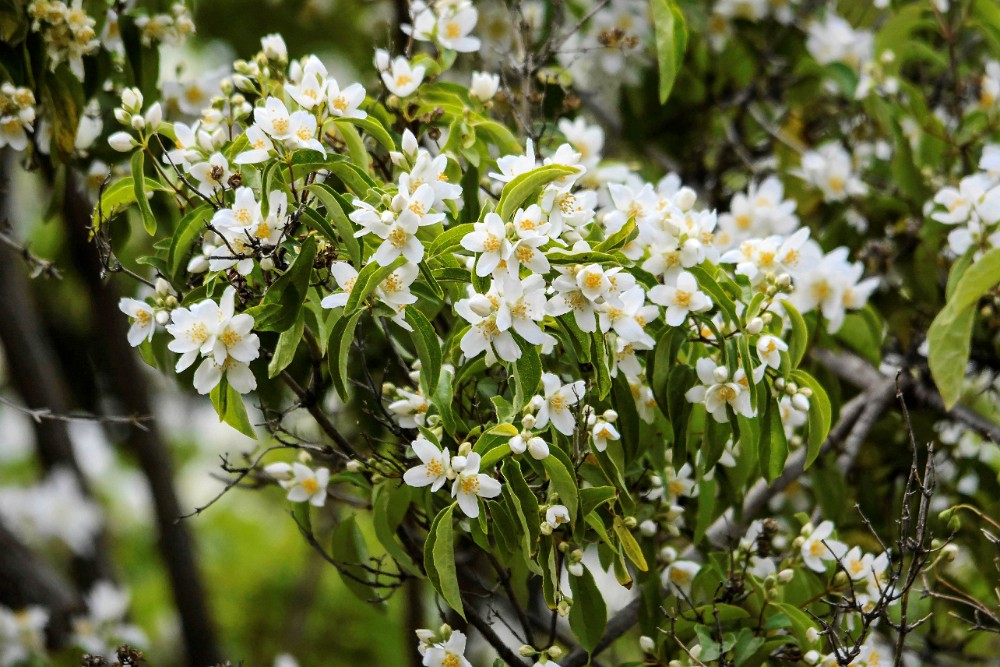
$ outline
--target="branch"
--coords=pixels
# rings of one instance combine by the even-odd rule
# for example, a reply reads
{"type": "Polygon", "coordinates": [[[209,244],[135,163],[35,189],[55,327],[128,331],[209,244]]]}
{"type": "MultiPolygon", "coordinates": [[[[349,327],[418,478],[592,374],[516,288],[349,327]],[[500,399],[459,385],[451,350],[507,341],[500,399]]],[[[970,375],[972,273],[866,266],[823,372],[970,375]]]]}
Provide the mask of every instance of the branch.
{"type": "Polygon", "coordinates": [[[466,615],[469,621],[479,632],[483,637],[496,651],[503,660],[513,667],[528,667],[528,663],[515,651],[506,645],[489,624],[476,610],[471,601],[465,599],[464,604],[466,615]]]}

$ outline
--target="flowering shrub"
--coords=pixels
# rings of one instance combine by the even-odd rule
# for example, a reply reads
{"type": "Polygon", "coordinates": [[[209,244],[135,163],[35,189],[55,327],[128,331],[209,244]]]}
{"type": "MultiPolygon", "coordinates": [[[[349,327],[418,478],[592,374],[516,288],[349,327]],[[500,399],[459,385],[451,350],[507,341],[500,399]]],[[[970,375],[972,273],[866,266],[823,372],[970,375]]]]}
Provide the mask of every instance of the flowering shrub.
{"type": "MultiPolygon", "coordinates": [[[[1000,154],[996,146],[1000,13],[982,1],[854,8],[855,20],[798,2],[691,2],[599,3],[592,10],[514,3],[521,23],[497,72],[470,70],[465,61],[498,39],[476,31],[491,10],[468,2],[413,2],[394,51],[379,49],[358,81],[332,74],[317,54],[291,59],[283,37],[268,34],[252,57],[183,86],[117,85],[108,146],[127,168],[97,187],[90,231],[106,271],[127,273],[148,288],[118,304],[141,359],[209,400],[221,420],[261,445],[223,492],[249,479],[284,491],[301,534],[363,602],[381,604],[414,579],[445,606],[442,628],[416,630],[423,666],[468,666],[466,633],[478,633],[507,664],[584,665],[638,624],[629,664],[884,664],[916,650],[917,619],[964,602],[979,627],[1000,631],[995,612],[975,598],[935,595],[939,571],[960,553],[946,538],[959,529],[951,509],[931,528],[937,466],[933,448],[920,450],[904,400],[914,397],[964,424],[950,440],[997,433],[995,400],[980,413],[952,409],[968,392],[969,349],[993,350],[992,303],[999,278],[1000,154]],[[890,502],[902,508],[899,521],[843,511],[861,446],[898,393],[903,421],[893,421],[890,502]],[[636,163],[605,156],[609,135],[633,132],[605,106],[634,108],[641,133],[644,108],[708,109],[666,159],[648,144],[636,163]],[[121,263],[123,227],[146,233],[145,251],[121,263]],[[629,89],[656,63],[655,96],[639,96],[629,89]],[[920,67],[928,62],[956,91],[933,90],[920,67]],[[604,127],[575,112],[587,101],[604,127]],[[810,477],[811,498],[793,483],[810,477]],[[965,86],[980,93],[966,108],[965,86]],[[947,59],[929,44],[945,42],[947,59]]],[[[92,54],[135,65],[134,47],[183,41],[195,25],[182,4],[163,14],[124,16],[128,40],[117,39],[120,6],[107,13],[104,40],[80,5],[33,1],[25,29],[40,34],[52,82],[77,87],[92,54]]],[[[33,90],[4,83],[0,143],[45,154],[33,90]]],[[[74,642],[91,653],[108,652],[111,638],[141,644],[143,635],[122,624],[127,596],[103,583],[89,609],[106,627],[74,642]]],[[[62,116],[44,87],[56,159],[79,160],[104,126],[62,116]]],[[[44,612],[33,607],[17,622],[0,615],[0,633],[25,637],[0,665],[37,651],[44,612]]],[[[62,532],[13,503],[0,517],[59,534],[75,552],[88,549],[96,518],[62,532]]]]}

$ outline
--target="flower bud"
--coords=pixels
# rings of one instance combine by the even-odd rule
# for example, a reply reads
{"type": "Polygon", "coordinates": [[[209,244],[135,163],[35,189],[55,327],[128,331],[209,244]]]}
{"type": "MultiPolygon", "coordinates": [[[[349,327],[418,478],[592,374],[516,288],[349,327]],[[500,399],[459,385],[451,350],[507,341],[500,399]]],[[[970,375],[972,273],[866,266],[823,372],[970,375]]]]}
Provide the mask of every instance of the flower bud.
{"type": "Polygon", "coordinates": [[[519,654],[524,657],[529,657],[533,656],[537,654],[537,651],[531,646],[526,644],[521,646],[518,650],[519,654]]]}
{"type": "Polygon", "coordinates": [[[782,583],[789,583],[794,577],[794,570],[787,568],[782,570],[778,574],[778,580],[782,583]]]}
{"type": "Polygon", "coordinates": [[[806,633],[806,638],[808,642],[813,643],[817,642],[820,637],[818,630],[814,627],[809,627],[806,633]]]}
{"type": "Polygon", "coordinates": [[[729,378],[729,373],[727,368],[723,366],[717,366],[713,372],[713,377],[717,383],[725,383],[729,378]]]}
{"type": "Polygon", "coordinates": [[[755,335],[758,334],[762,331],[764,324],[763,320],[759,317],[755,317],[747,324],[746,328],[746,332],[751,335],[755,335]]]}
{"type": "Polygon", "coordinates": [[[638,523],[635,517],[629,516],[624,518],[623,523],[627,528],[632,529],[636,527],[638,523]]]}
{"type": "Polygon", "coordinates": [[[123,131],[113,133],[108,139],[108,142],[111,148],[119,152],[130,152],[138,143],[130,133],[123,131]]]}
{"type": "Polygon", "coordinates": [[[655,535],[658,529],[657,523],[651,520],[647,519],[641,523],[639,527],[641,534],[647,537],[651,537],[655,535]]]}
{"type": "Polygon", "coordinates": [[[609,409],[604,412],[603,417],[604,420],[610,423],[614,423],[617,419],[619,415],[615,410],[609,409]]]}
{"type": "Polygon", "coordinates": [[[792,281],[791,276],[787,273],[783,273],[778,276],[776,280],[776,284],[779,288],[786,289],[791,286],[792,281]]]}
{"type": "Polygon", "coordinates": [[[540,533],[545,536],[551,535],[553,531],[553,526],[549,523],[547,521],[543,521],[540,525],[540,533]]]}
{"type": "Polygon", "coordinates": [[[646,653],[654,653],[656,647],[655,642],[652,637],[646,636],[648,635],[644,635],[639,638],[639,645],[641,650],[646,653]]]}
{"type": "Polygon", "coordinates": [[[803,657],[803,661],[810,665],[815,665],[820,661],[821,657],[818,651],[814,650],[809,650],[803,657]]]}
{"type": "Polygon", "coordinates": [[[571,603],[565,597],[557,604],[557,612],[561,617],[565,617],[570,613],[571,603]]]}
{"type": "Polygon", "coordinates": [[[462,455],[452,457],[451,462],[451,468],[456,472],[460,473],[465,467],[467,463],[467,457],[462,455]]]}
{"type": "Polygon", "coordinates": [[[148,109],[144,117],[146,124],[155,130],[162,121],[163,116],[161,104],[157,101],[148,109]]]}
{"type": "Polygon", "coordinates": [[[472,444],[468,441],[463,441],[459,446],[458,450],[458,454],[463,457],[467,457],[471,453],[472,449],[472,444]]]}
{"type": "Polygon", "coordinates": [[[785,387],[785,391],[789,396],[795,395],[798,391],[798,387],[796,383],[792,382],[788,382],[785,387]]]}
{"type": "Polygon", "coordinates": [[[688,211],[693,207],[697,199],[696,193],[690,187],[682,187],[676,194],[674,198],[675,204],[683,211],[688,211]]]}
{"type": "Polygon", "coordinates": [[[954,544],[949,544],[944,547],[942,551],[942,555],[943,559],[947,562],[951,562],[955,560],[958,554],[959,550],[958,546],[954,544]]]}
{"type": "Polygon", "coordinates": [[[659,553],[659,557],[662,562],[669,564],[676,560],[678,554],[675,548],[670,546],[664,546],[659,553]]]}
{"type": "Polygon", "coordinates": [[[362,462],[354,459],[348,461],[345,465],[345,471],[352,473],[359,473],[363,469],[364,465],[362,462]]]}
{"type": "Polygon", "coordinates": [[[259,264],[262,271],[272,271],[274,268],[274,263],[273,258],[269,257],[265,257],[260,260],[259,264]]]}
{"type": "Polygon", "coordinates": [[[808,412],[810,406],[808,398],[801,393],[796,393],[791,400],[792,407],[801,412],[808,412]]]}
{"type": "Polygon", "coordinates": [[[143,102],[143,97],[138,88],[131,87],[133,88],[127,88],[122,91],[122,107],[131,113],[135,114],[140,112],[143,102]]]}
{"type": "Polygon", "coordinates": [[[582,563],[578,562],[574,562],[568,565],[567,569],[570,574],[577,577],[582,576],[584,569],[582,563]]]}
{"type": "Polygon", "coordinates": [[[130,125],[131,121],[131,114],[123,108],[115,108],[114,113],[115,118],[121,125],[130,125]]]}
{"type": "Polygon", "coordinates": [[[158,325],[165,326],[170,320],[170,313],[165,310],[160,310],[155,313],[155,319],[158,325]]]}
{"type": "Polygon", "coordinates": [[[486,102],[494,97],[499,87],[500,79],[498,75],[486,72],[474,72],[472,76],[470,90],[470,96],[481,101],[486,102]]]}
{"type": "Polygon", "coordinates": [[[262,50],[266,58],[278,62],[286,62],[288,57],[286,44],[281,35],[276,33],[267,35],[261,39],[262,50]]]}
{"type": "Polygon", "coordinates": [[[689,651],[690,656],[694,659],[697,660],[700,655],[702,651],[702,645],[698,644],[692,647],[689,651]]]}
{"type": "Polygon", "coordinates": [[[141,130],[145,128],[146,124],[145,120],[142,116],[138,115],[133,115],[131,119],[131,127],[136,130],[141,130]]]}
{"type": "Polygon", "coordinates": [[[531,414],[525,414],[521,420],[522,427],[527,430],[529,430],[533,428],[535,424],[536,420],[535,416],[531,414]]]}

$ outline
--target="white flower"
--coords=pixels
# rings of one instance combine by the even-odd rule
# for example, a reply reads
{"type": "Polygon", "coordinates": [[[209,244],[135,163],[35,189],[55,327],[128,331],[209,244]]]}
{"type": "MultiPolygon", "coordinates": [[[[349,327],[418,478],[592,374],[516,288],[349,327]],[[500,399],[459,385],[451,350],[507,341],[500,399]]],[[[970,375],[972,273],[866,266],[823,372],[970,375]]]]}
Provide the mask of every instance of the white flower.
{"type": "Polygon", "coordinates": [[[45,655],[45,630],[49,620],[49,612],[42,607],[33,606],[13,611],[0,605],[0,665],[9,666],[21,664],[27,664],[32,655],[45,655]]]}
{"type": "Polygon", "coordinates": [[[277,33],[272,33],[261,38],[261,43],[262,51],[269,60],[273,60],[281,62],[286,62],[288,57],[286,44],[282,36],[277,33]]]}
{"type": "Polygon", "coordinates": [[[122,312],[133,320],[127,335],[128,341],[134,348],[144,341],[151,341],[155,331],[155,316],[153,310],[146,302],[127,297],[120,300],[119,307],[122,312]]]}
{"type": "Polygon", "coordinates": [[[710,358],[702,358],[697,361],[696,366],[697,375],[702,384],[694,386],[685,393],[685,398],[692,403],[704,403],[708,412],[714,417],[717,422],[724,423],[728,420],[726,410],[728,404],[736,413],[748,417],[754,416],[749,392],[744,390],[740,383],[729,380],[728,372],[724,366],[717,366],[710,358]]]}
{"type": "Polygon", "coordinates": [[[356,282],[359,272],[346,262],[340,261],[331,265],[330,271],[342,291],[326,296],[321,302],[321,306],[325,308],[333,308],[340,307],[345,305],[356,282]]]}
{"type": "Polygon", "coordinates": [[[324,506],[327,496],[327,490],[330,474],[328,468],[319,468],[314,471],[307,466],[296,462],[292,464],[292,479],[280,482],[288,491],[287,499],[293,502],[308,502],[312,505],[318,507],[324,506]]]}
{"type": "Polygon", "coordinates": [[[381,77],[387,89],[392,93],[400,97],[406,97],[416,91],[423,79],[426,69],[423,65],[412,67],[409,61],[404,56],[398,56],[391,64],[389,68],[381,72],[381,77]]]}
{"type": "Polygon", "coordinates": [[[493,98],[496,94],[498,90],[500,82],[500,78],[498,74],[477,71],[472,74],[470,89],[470,96],[484,102],[493,98]]]}
{"type": "Polygon", "coordinates": [[[667,586],[674,590],[677,594],[686,597],[690,597],[692,585],[695,577],[700,570],[700,565],[692,561],[682,560],[675,560],[665,569],[662,577],[664,586],[667,586]]]}
{"type": "Polygon", "coordinates": [[[524,173],[531,171],[536,168],[536,160],[534,152],[532,139],[528,139],[526,143],[526,150],[524,155],[506,155],[497,159],[496,163],[500,172],[490,172],[489,177],[495,180],[505,183],[524,173]]]}
{"type": "Polygon", "coordinates": [[[655,341],[645,330],[646,325],[658,316],[658,309],[654,306],[645,306],[646,294],[642,287],[637,286],[631,288],[617,298],[604,303],[599,315],[600,328],[602,332],[614,331],[624,341],[651,347],[655,341]]]}
{"type": "Polygon", "coordinates": [[[535,424],[537,428],[544,428],[550,421],[555,429],[564,435],[571,436],[574,432],[576,425],[576,420],[570,408],[583,398],[586,386],[583,380],[563,385],[557,374],[545,373],[542,377],[544,392],[536,418],[535,424]]]}
{"type": "Polygon", "coordinates": [[[484,277],[492,273],[504,263],[503,269],[507,268],[505,263],[511,251],[511,246],[506,237],[505,226],[500,216],[490,211],[485,217],[483,221],[474,223],[472,232],[465,235],[461,240],[462,247],[472,252],[481,253],[477,259],[475,267],[475,271],[478,276],[484,277]]]}
{"type": "MultiPolygon", "coordinates": [[[[520,358],[522,351],[509,330],[501,329],[498,323],[498,314],[499,300],[493,301],[485,295],[474,294],[455,303],[454,311],[472,325],[461,340],[460,347],[467,358],[472,359],[485,351],[487,363],[494,363],[497,357],[506,361],[513,362],[520,358]]],[[[496,295],[495,283],[490,293],[496,295]]]]}
{"type": "Polygon", "coordinates": [[[403,478],[405,483],[413,487],[419,487],[430,486],[432,492],[438,491],[447,481],[450,468],[449,462],[450,458],[447,450],[441,451],[433,444],[422,436],[418,436],[411,444],[413,450],[417,455],[422,464],[409,469],[404,474],[403,478]]]}
{"type": "Polygon", "coordinates": [[[863,195],[867,193],[867,187],[856,174],[853,167],[850,154],[837,142],[829,142],[814,150],[807,151],[802,155],[801,168],[795,173],[822,191],[826,201],[841,201],[853,196],[863,195]]]}
{"type": "Polygon", "coordinates": [[[224,189],[231,174],[228,161],[222,153],[216,152],[211,155],[208,160],[190,166],[189,174],[198,181],[198,191],[205,196],[210,196],[217,189],[224,189]]]}
{"type": "Polygon", "coordinates": [[[359,109],[360,104],[364,101],[366,94],[364,87],[358,83],[353,83],[341,90],[338,83],[335,79],[329,79],[327,86],[327,101],[329,110],[331,114],[338,117],[362,119],[367,118],[367,113],[359,109]]]}
{"type": "Polygon", "coordinates": [[[616,428],[610,423],[600,418],[594,425],[592,429],[592,437],[596,451],[605,452],[609,441],[616,441],[620,440],[620,435],[616,428]]]}
{"type": "Polygon", "coordinates": [[[824,521],[814,529],[802,544],[801,553],[804,563],[812,570],[818,572],[826,572],[826,567],[825,561],[842,559],[847,552],[847,546],[843,543],[830,538],[834,528],[832,521],[824,521]]]}
{"type": "Polygon", "coordinates": [[[308,56],[302,68],[302,74],[297,83],[285,83],[285,90],[297,103],[305,109],[311,109],[325,99],[327,80],[327,70],[320,60],[315,56],[308,56]]]}
{"type": "MultiPolygon", "coordinates": [[[[472,667],[471,663],[464,657],[467,639],[465,634],[457,630],[453,630],[447,642],[432,645],[423,656],[423,666],[428,667],[472,667]]],[[[478,504],[476,507],[478,516],[478,504]]]]}
{"type": "Polygon", "coordinates": [[[470,5],[461,8],[453,13],[449,12],[439,18],[437,25],[436,37],[439,44],[445,48],[460,52],[470,52],[479,51],[481,41],[477,38],[468,36],[475,26],[478,19],[478,12],[470,5]]]}
{"type": "Polygon", "coordinates": [[[401,389],[397,389],[399,399],[389,404],[388,408],[396,417],[400,425],[405,428],[414,428],[425,425],[426,415],[430,405],[426,398],[420,392],[411,392],[401,389]]]}
{"type": "MultiPolygon", "coordinates": [[[[0,146],[9,145],[15,150],[23,150],[27,143],[27,139],[19,121],[13,122],[10,117],[0,118],[0,146]]],[[[112,149],[119,152],[129,152],[138,145],[137,140],[127,131],[118,131],[109,136],[108,142],[112,149]]]]}
{"type": "Polygon", "coordinates": [[[789,347],[784,341],[777,337],[772,335],[762,335],[759,339],[756,347],[758,355],[762,362],[774,369],[779,369],[781,362],[780,352],[787,351],[789,347]]]}
{"type": "Polygon", "coordinates": [[[237,164],[255,164],[267,160],[270,156],[274,148],[272,141],[261,127],[255,124],[247,128],[245,135],[249,144],[250,149],[241,153],[235,157],[234,162],[237,164]]]}
{"type": "Polygon", "coordinates": [[[697,281],[692,274],[686,271],[681,271],[677,277],[675,286],[663,285],[658,285],[652,288],[648,294],[650,301],[666,307],[665,322],[671,326],[680,326],[691,312],[705,312],[713,306],[711,299],[698,289],[697,281]]]}
{"type": "Polygon", "coordinates": [[[480,509],[478,497],[493,498],[501,494],[501,483],[487,475],[479,473],[481,458],[478,453],[474,452],[468,455],[465,465],[457,476],[453,485],[452,494],[457,500],[459,506],[466,515],[471,518],[478,518],[480,509]]]}
{"type": "Polygon", "coordinates": [[[813,22],[808,28],[807,49],[816,61],[822,64],[842,62],[856,69],[873,59],[874,51],[874,36],[870,31],[854,30],[846,20],[829,10],[824,21],[813,22]]]}
{"type": "Polygon", "coordinates": [[[570,523],[572,519],[566,506],[557,504],[549,507],[546,511],[546,521],[554,528],[570,523]]]}

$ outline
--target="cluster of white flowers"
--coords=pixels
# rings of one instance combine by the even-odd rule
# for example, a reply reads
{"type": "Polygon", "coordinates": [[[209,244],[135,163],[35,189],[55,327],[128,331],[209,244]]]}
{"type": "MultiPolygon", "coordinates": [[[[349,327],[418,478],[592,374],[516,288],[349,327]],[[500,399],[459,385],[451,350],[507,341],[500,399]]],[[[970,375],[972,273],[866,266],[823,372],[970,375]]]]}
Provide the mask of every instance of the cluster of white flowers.
{"type": "Polygon", "coordinates": [[[27,88],[14,86],[7,81],[0,86],[0,148],[8,146],[15,151],[24,151],[28,144],[27,132],[32,131],[36,116],[35,99],[33,92],[27,88]]]}
{"type": "Polygon", "coordinates": [[[823,20],[815,21],[808,26],[806,46],[810,54],[819,64],[827,64],[837,62],[845,64],[857,70],[874,58],[874,36],[871,31],[854,28],[847,20],[829,10],[823,20]]]}
{"type": "Polygon", "coordinates": [[[88,15],[82,5],[82,0],[73,0],[71,6],[59,0],[34,0],[28,7],[28,13],[32,21],[32,30],[41,34],[49,60],[49,68],[54,71],[61,63],[66,62],[75,76],[82,81],[84,77],[83,56],[96,52],[101,47],[94,27],[97,22],[88,15]]]}
{"type": "Polygon", "coordinates": [[[802,156],[800,169],[795,172],[798,176],[821,191],[825,201],[832,202],[842,201],[850,197],[864,196],[867,192],[867,187],[858,174],[851,154],[838,142],[828,142],[812,150],[805,151],[802,156]]]}
{"type": "Polygon", "coordinates": [[[32,657],[45,654],[45,629],[49,620],[49,612],[41,606],[30,606],[22,609],[12,610],[0,605],[0,667],[15,667],[19,665],[28,664],[32,657]]]}
{"type": "Polygon", "coordinates": [[[41,547],[48,547],[53,539],[62,542],[76,555],[90,555],[93,551],[95,538],[101,529],[104,521],[101,508],[82,493],[76,475],[67,468],[55,468],[41,482],[29,487],[0,489],[0,520],[26,542],[41,547]]]}
{"type": "Polygon", "coordinates": [[[798,0],[718,0],[712,7],[712,12],[707,28],[710,43],[714,49],[721,50],[731,36],[733,22],[737,20],[755,22],[772,19],[782,24],[788,24],[794,21],[798,0]]]}
{"type": "Polygon", "coordinates": [[[451,494],[456,500],[461,510],[472,519],[478,517],[480,510],[478,498],[494,498],[502,492],[500,483],[488,475],[480,472],[481,456],[466,445],[459,449],[459,454],[452,457],[446,447],[443,451],[438,445],[428,440],[421,435],[411,443],[411,447],[421,463],[404,472],[404,482],[413,487],[429,487],[432,492],[440,490],[448,480],[453,480],[451,494]]]}
{"type": "Polygon", "coordinates": [[[141,39],[144,46],[149,47],[160,43],[172,46],[178,46],[184,43],[188,37],[195,33],[195,25],[188,9],[185,4],[179,2],[172,4],[170,13],[159,13],[151,16],[145,15],[136,17],[135,23],[141,32],[141,39]]]}
{"type": "Polygon", "coordinates": [[[985,148],[979,164],[979,171],[963,178],[957,186],[947,186],[938,191],[925,208],[925,213],[935,221],[954,227],[948,235],[948,248],[958,257],[972,249],[976,259],[987,250],[1000,246],[1000,175],[1000,145],[990,145],[985,148]]]}
{"type": "MultiPolygon", "coordinates": [[[[641,46],[651,43],[652,31],[648,4],[637,0],[613,0],[604,10],[591,16],[589,21],[578,29],[573,29],[557,55],[558,62],[570,76],[576,88],[600,95],[609,95],[617,92],[623,84],[636,84],[641,67],[634,66],[646,57],[641,46]]],[[[537,31],[541,30],[545,13],[543,3],[537,3],[534,7],[536,17],[532,24],[537,31]]],[[[568,21],[577,21],[575,17],[568,17],[568,21]]]]}
{"type": "MultiPolygon", "coordinates": [[[[155,306],[133,298],[122,298],[119,308],[133,320],[129,333],[129,343],[135,346],[152,339],[157,325],[162,325],[173,338],[168,345],[168,349],[181,355],[175,369],[178,373],[192,366],[199,357],[204,359],[194,374],[194,387],[200,394],[208,394],[225,377],[231,387],[243,395],[256,389],[256,381],[247,364],[259,357],[259,337],[253,333],[254,317],[245,313],[235,313],[236,289],[230,286],[224,292],[220,300],[205,299],[189,307],[178,307],[176,297],[158,291],[155,306]]],[[[169,291],[169,286],[162,282],[164,291],[169,291]]]]}
{"type": "Polygon", "coordinates": [[[417,0],[410,5],[410,11],[413,18],[413,25],[403,24],[403,31],[417,41],[434,42],[443,49],[459,52],[474,52],[480,49],[481,41],[470,34],[475,27],[478,20],[478,13],[471,2],[464,0],[457,2],[453,0],[433,0],[429,2],[417,0]]]}

